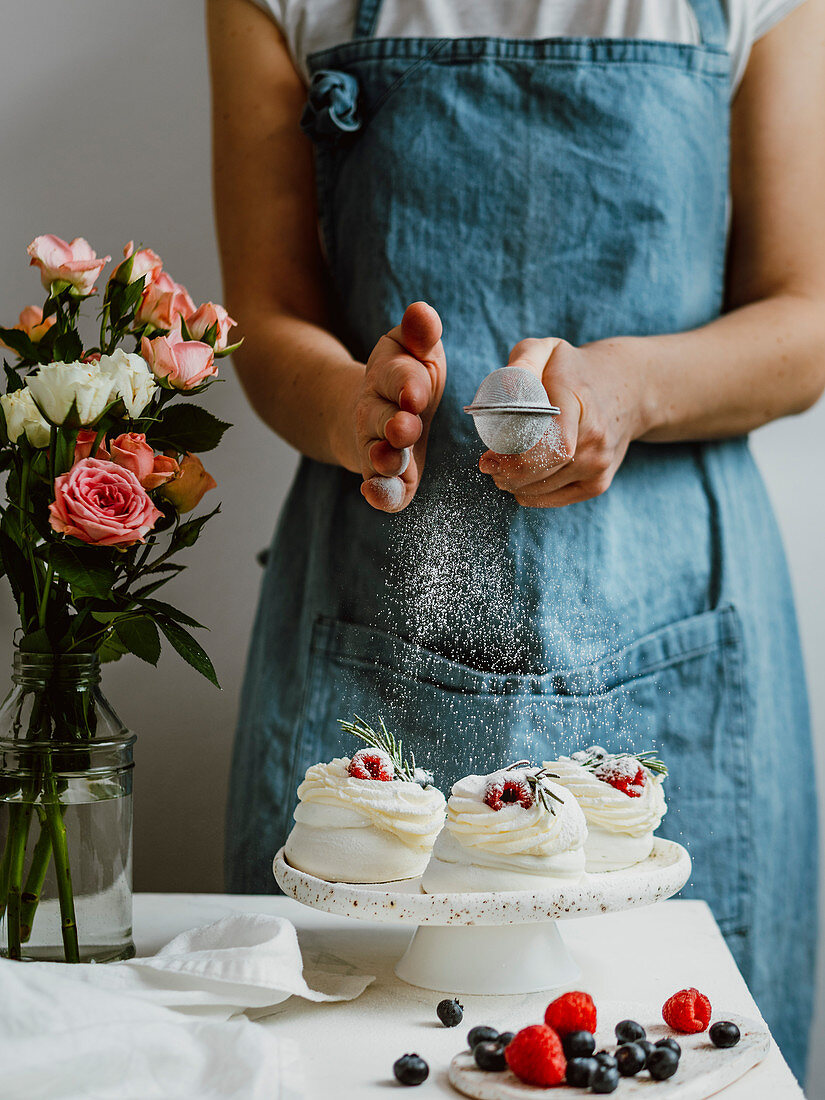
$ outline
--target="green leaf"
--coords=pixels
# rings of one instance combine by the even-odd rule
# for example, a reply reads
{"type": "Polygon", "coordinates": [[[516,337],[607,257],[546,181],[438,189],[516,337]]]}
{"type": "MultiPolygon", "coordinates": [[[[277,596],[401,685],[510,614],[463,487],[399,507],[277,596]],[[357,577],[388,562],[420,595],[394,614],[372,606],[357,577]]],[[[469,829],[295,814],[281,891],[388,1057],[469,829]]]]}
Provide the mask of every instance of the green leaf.
{"type": "Polygon", "coordinates": [[[229,356],[239,349],[245,340],[243,338],[232,345],[229,345],[224,349],[215,352],[215,358],[217,359],[229,356]]]}
{"type": "Polygon", "coordinates": [[[179,550],[193,546],[199,537],[205,524],[213,517],[220,512],[220,504],[214,510],[207,514],[188,521],[179,525],[172,537],[169,548],[169,553],[177,553],[179,550]]]}
{"type": "Polygon", "coordinates": [[[20,606],[21,596],[24,600],[30,616],[35,610],[36,598],[33,578],[29,562],[15,539],[9,532],[11,514],[7,511],[3,517],[2,526],[0,526],[0,558],[11,586],[15,600],[20,606]]]}
{"type": "Polygon", "coordinates": [[[7,392],[12,393],[24,388],[25,382],[14,368],[10,367],[8,363],[4,361],[4,367],[7,383],[7,392]]]}
{"type": "Polygon", "coordinates": [[[161,645],[157,628],[153,620],[147,616],[141,617],[125,617],[115,622],[114,628],[118,638],[129,651],[148,663],[156,665],[160,655],[161,645]]]}
{"type": "Polygon", "coordinates": [[[201,406],[191,404],[169,405],[160,413],[159,417],[147,435],[149,441],[159,450],[165,447],[173,447],[182,452],[202,452],[217,448],[224,433],[232,425],[217,418],[201,406]]]}
{"type": "Polygon", "coordinates": [[[70,584],[74,598],[93,597],[105,600],[109,598],[116,579],[114,566],[99,555],[98,551],[81,551],[63,542],[52,547],[50,559],[55,570],[59,576],[70,584]]]}
{"type": "Polygon", "coordinates": [[[212,662],[204,650],[193,636],[181,626],[167,618],[158,617],[156,621],[162,632],[184,660],[217,687],[220,687],[212,662]]]}
{"type": "Polygon", "coordinates": [[[172,619],[177,622],[194,628],[207,629],[204,625],[171,605],[162,601],[152,599],[140,598],[139,601],[142,606],[146,608],[154,615],[162,615],[172,619]]]}
{"type": "Polygon", "coordinates": [[[20,642],[19,647],[22,652],[43,654],[52,652],[52,646],[45,629],[40,628],[24,636],[20,642]]]}
{"type": "Polygon", "coordinates": [[[110,633],[104,640],[98,651],[101,662],[112,662],[118,660],[129,651],[114,633],[110,633]]]}
{"type": "Polygon", "coordinates": [[[78,333],[72,329],[59,333],[54,342],[53,353],[56,360],[64,362],[73,362],[80,359],[83,353],[83,343],[78,333]]]}
{"type": "Polygon", "coordinates": [[[0,327],[0,338],[9,348],[17,353],[21,358],[28,359],[37,359],[38,355],[37,346],[23,330],[12,328],[6,328],[0,327]]]}
{"type": "Polygon", "coordinates": [[[184,317],[180,314],[180,326],[182,338],[186,341],[191,341],[194,339],[191,334],[189,330],[184,317]]]}

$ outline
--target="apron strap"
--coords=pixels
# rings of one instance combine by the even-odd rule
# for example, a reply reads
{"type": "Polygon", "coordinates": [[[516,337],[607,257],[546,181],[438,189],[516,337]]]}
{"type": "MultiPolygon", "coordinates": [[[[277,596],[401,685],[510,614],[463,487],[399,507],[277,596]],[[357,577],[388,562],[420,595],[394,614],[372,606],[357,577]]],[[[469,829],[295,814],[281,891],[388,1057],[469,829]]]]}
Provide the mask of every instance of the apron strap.
{"type": "Polygon", "coordinates": [[[727,7],[727,0],[689,0],[697,20],[704,45],[716,46],[726,49],[728,32],[727,7]]]}
{"type": "Polygon", "coordinates": [[[357,7],[353,36],[354,39],[369,38],[373,37],[375,30],[381,6],[383,0],[359,0],[357,7]]]}

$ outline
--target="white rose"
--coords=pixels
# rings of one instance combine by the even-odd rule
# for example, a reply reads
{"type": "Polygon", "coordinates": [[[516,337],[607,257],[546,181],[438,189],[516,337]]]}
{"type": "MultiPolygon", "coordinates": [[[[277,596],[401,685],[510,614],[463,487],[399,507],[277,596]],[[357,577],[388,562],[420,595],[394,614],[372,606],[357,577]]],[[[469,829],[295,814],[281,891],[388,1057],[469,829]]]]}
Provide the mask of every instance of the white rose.
{"type": "Polygon", "coordinates": [[[0,400],[5,418],[9,440],[15,443],[23,433],[34,448],[43,448],[49,446],[50,436],[49,425],[41,414],[28,389],[24,388],[17,391],[0,395],[0,400]]]}
{"type": "Polygon", "coordinates": [[[111,402],[117,398],[118,390],[110,373],[101,371],[98,363],[65,362],[54,362],[40,367],[36,373],[27,379],[28,387],[44,417],[51,423],[61,425],[66,421],[74,405],[75,409],[70,426],[83,427],[93,425],[111,402]]]}
{"type": "Polygon", "coordinates": [[[157,383],[146,361],[138,354],[125,352],[121,349],[116,349],[111,356],[102,356],[99,362],[100,370],[113,379],[118,393],[123,400],[130,417],[135,418],[141,415],[157,389],[157,383]]]}

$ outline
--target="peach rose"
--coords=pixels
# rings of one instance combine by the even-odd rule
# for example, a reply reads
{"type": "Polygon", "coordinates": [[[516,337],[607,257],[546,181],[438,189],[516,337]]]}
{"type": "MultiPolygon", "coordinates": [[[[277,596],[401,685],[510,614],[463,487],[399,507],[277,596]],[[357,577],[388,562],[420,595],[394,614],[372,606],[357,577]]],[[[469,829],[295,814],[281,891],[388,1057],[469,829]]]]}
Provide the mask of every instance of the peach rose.
{"type": "Polygon", "coordinates": [[[185,288],[180,284],[174,282],[168,274],[162,272],[145,287],[136,315],[136,320],[141,324],[150,324],[159,329],[172,329],[180,315],[187,316],[195,310],[194,303],[185,288]]]}
{"type": "MultiPolygon", "coordinates": [[[[84,459],[91,457],[91,454],[94,442],[97,437],[97,432],[92,429],[79,429],[77,436],[74,454],[74,464],[84,459]]],[[[101,438],[100,444],[94,457],[100,459],[111,460],[105,446],[105,438],[101,438]]]]}
{"type": "Polygon", "coordinates": [[[162,271],[162,261],[158,254],[151,249],[145,248],[134,251],[134,241],[129,241],[123,250],[124,259],[132,258],[132,265],[130,282],[134,282],[145,276],[145,288],[159,277],[162,271]]]}
{"type": "Polygon", "coordinates": [[[142,339],[141,353],[156,378],[166,387],[181,390],[191,390],[218,373],[213,350],[208,344],[197,341],[184,341],[177,329],[167,335],[149,340],[145,335],[142,339]]]}
{"type": "Polygon", "coordinates": [[[105,546],[127,546],[143,540],[162,514],[155,506],[132,472],[114,463],[103,460],[87,458],[75,464],[70,471],[54,480],[55,501],[49,505],[50,524],[56,532],[72,536],[89,544],[105,546]]]}
{"type": "Polygon", "coordinates": [[[54,281],[64,280],[72,285],[83,295],[93,294],[95,281],[111,256],[99,258],[85,239],[77,237],[68,243],[61,238],[48,234],[36,237],[28,247],[27,251],[31,258],[30,263],[39,267],[42,285],[48,290],[54,281]]]}
{"type": "Polygon", "coordinates": [[[225,349],[228,344],[228,336],[230,328],[236,326],[237,322],[232,319],[225,308],[219,304],[208,302],[199,306],[196,312],[185,318],[187,329],[194,340],[201,340],[209,328],[217,324],[217,331],[214,346],[216,352],[225,349]]]}
{"type": "Polygon", "coordinates": [[[160,494],[172,502],[180,513],[185,513],[194,509],[199,503],[206,492],[216,487],[217,483],[205,469],[197,455],[187,453],[180,462],[180,475],[165,485],[160,494]]]}
{"type": "Polygon", "coordinates": [[[147,443],[145,433],[125,433],[110,442],[110,454],[111,460],[134,474],[145,490],[155,489],[177,475],[180,469],[174,458],[164,455],[155,455],[153,448],[147,443]]]}
{"type": "Polygon", "coordinates": [[[42,308],[30,304],[21,311],[18,322],[14,327],[21,330],[27,334],[33,342],[38,342],[55,323],[55,317],[51,316],[44,321],[42,308]]]}

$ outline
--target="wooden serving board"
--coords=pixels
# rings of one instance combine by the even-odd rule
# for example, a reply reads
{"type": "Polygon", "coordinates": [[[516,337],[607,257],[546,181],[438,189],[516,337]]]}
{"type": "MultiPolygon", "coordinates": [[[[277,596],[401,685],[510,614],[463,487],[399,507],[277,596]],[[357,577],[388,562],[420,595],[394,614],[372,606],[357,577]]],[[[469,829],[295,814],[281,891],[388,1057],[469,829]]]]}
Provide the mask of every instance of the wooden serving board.
{"type": "MultiPolygon", "coordinates": [[[[662,1022],[661,1016],[642,1006],[625,1004],[610,1005],[602,1003],[599,1007],[599,1027],[596,1035],[597,1049],[615,1050],[617,1045],[613,1029],[618,1020],[630,1018],[644,1025],[651,1043],[670,1035],[678,1041],[683,1051],[676,1075],[665,1081],[654,1081],[645,1070],[634,1077],[620,1078],[618,1088],[610,1095],[619,1100],[644,1097],[648,1100],[704,1100],[719,1093],[742,1076],[765,1057],[770,1045],[769,1031],[763,1021],[715,1011],[712,1022],[728,1019],[738,1025],[741,1033],[741,1040],[734,1048],[720,1049],[712,1045],[707,1032],[691,1035],[676,1034],[662,1022]]],[[[592,1090],[562,1086],[552,1089],[538,1088],[521,1083],[509,1069],[502,1072],[486,1072],[478,1069],[470,1052],[465,1050],[453,1058],[448,1073],[450,1083],[460,1093],[475,1100],[535,1100],[560,1097],[593,1096],[592,1090]]]]}

